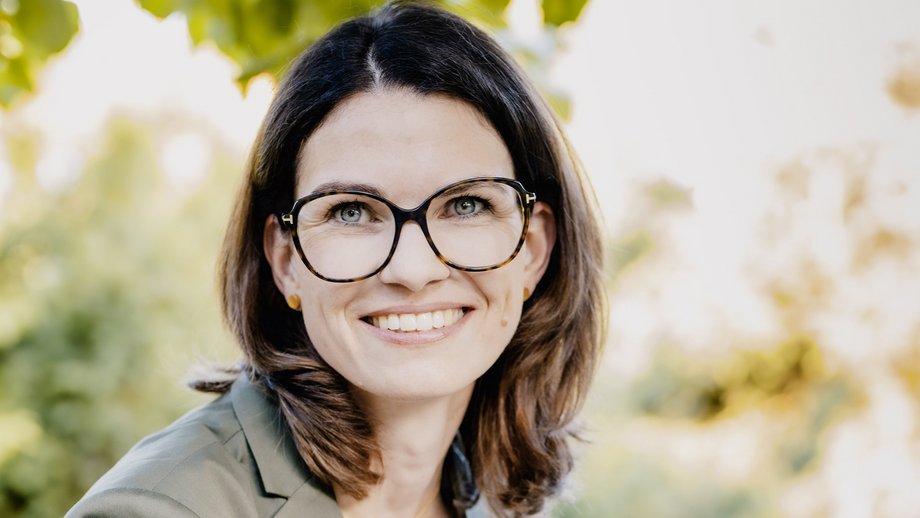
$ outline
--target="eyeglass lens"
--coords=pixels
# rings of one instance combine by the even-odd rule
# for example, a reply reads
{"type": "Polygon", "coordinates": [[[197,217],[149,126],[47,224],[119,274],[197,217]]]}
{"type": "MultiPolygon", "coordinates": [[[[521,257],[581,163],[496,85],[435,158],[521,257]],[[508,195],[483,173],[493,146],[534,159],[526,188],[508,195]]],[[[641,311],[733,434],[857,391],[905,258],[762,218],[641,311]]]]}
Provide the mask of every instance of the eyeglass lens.
{"type": "MultiPolygon", "coordinates": [[[[501,264],[513,255],[522,237],[524,222],[523,205],[517,190],[506,184],[486,181],[461,184],[440,194],[432,200],[426,212],[428,230],[437,252],[450,263],[461,268],[485,268],[501,264]]],[[[302,206],[297,217],[297,233],[304,256],[318,274],[331,279],[348,279],[366,276],[379,268],[389,256],[396,231],[396,223],[393,213],[385,203],[372,197],[355,194],[330,194],[310,201],[302,206]]]]}

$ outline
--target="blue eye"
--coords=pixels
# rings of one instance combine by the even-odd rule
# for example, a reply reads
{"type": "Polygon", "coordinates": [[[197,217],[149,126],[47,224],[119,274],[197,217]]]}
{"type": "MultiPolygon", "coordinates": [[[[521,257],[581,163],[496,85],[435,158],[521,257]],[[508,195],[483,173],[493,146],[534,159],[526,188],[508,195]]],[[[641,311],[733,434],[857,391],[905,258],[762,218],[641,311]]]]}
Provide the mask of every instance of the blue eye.
{"type": "Polygon", "coordinates": [[[334,208],[332,212],[336,218],[345,223],[356,223],[360,222],[365,213],[365,209],[361,203],[348,203],[346,204],[342,204],[334,208]]]}
{"type": "Polygon", "coordinates": [[[483,210],[484,204],[482,200],[477,198],[467,196],[465,197],[459,197],[452,202],[454,212],[460,216],[468,216],[473,215],[483,210]]]}

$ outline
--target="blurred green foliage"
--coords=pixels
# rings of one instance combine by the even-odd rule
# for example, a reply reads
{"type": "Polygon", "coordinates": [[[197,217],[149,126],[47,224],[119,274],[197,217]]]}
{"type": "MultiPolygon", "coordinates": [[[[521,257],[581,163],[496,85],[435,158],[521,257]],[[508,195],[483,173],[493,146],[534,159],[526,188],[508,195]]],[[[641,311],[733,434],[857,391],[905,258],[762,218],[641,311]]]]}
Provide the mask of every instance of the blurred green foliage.
{"type": "Polygon", "coordinates": [[[76,5],[63,0],[0,0],[0,106],[7,107],[21,94],[34,90],[38,73],[50,57],[64,49],[78,30],[79,24],[76,5]]]}
{"type": "Polygon", "coordinates": [[[622,237],[619,239],[608,243],[605,259],[606,263],[606,270],[610,273],[610,278],[613,282],[632,265],[639,261],[650,252],[654,245],[653,240],[648,231],[640,230],[622,237]]]}
{"type": "MultiPolygon", "coordinates": [[[[180,12],[187,20],[189,34],[194,44],[212,43],[240,66],[239,81],[244,90],[249,79],[264,72],[277,76],[298,53],[337,23],[383,4],[383,0],[317,1],[285,0],[136,0],[142,7],[160,19],[180,12]]],[[[24,94],[34,91],[38,73],[42,70],[49,58],[65,49],[80,27],[76,5],[65,0],[0,0],[0,106],[7,108],[24,94]]],[[[493,28],[504,26],[504,12],[510,0],[441,0],[445,7],[493,28]]],[[[589,0],[541,0],[546,25],[556,27],[576,20],[589,0]]]]}
{"type": "Polygon", "coordinates": [[[545,23],[555,26],[559,26],[563,24],[577,19],[588,2],[588,0],[543,0],[541,3],[545,23]]]}
{"type": "MultiPolygon", "coordinates": [[[[652,353],[649,366],[639,378],[625,381],[602,376],[591,393],[586,414],[592,416],[575,480],[574,497],[563,501],[552,513],[556,518],[635,516],[662,518],[705,517],[761,518],[782,516],[772,495],[783,482],[808,473],[820,457],[822,438],[833,423],[849,412],[860,399],[856,382],[847,375],[825,368],[819,345],[801,336],[762,350],[738,350],[720,358],[697,357],[674,345],[663,344],[652,353]],[[716,472],[702,473],[688,469],[667,453],[682,443],[705,447],[705,458],[715,457],[720,448],[732,448],[730,430],[752,413],[763,413],[783,434],[752,442],[758,452],[724,450],[723,456],[752,456],[762,459],[746,479],[731,481],[716,472]]],[[[758,431],[748,426],[743,433],[753,437],[758,431]]]]}
{"type": "MultiPolygon", "coordinates": [[[[213,174],[195,193],[183,198],[158,170],[156,133],[138,122],[114,121],[98,154],[92,158],[75,185],[57,196],[41,190],[28,170],[17,173],[17,194],[6,203],[0,232],[0,415],[0,516],[59,516],[141,436],[165,424],[204,398],[182,388],[180,383],[195,355],[229,342],[220,327],[213,285],[213,262],[231,197],[225,175],[213,174]]],[[[216,157],[214,167],[230,173],[238,167],[231,159],[216,157]]],[[[30,136],[18,135],[16,143],[22,145],[30,136]]],[[[20,166],[28,166],[28,156],[20,159],[20,166]]]]}
{"type": "MultiPolygon", "coordinates": [[[[250,79],[265,72],[277,78],[289,63],[307,46],[323,35],[329,28],[347,19],[367,12],[386,3],[385,0],[352,0],[347,2],[284,0],[137,0],[141,6],[161,19],[179,12],[187,18],[190,37],[196,45],[212,43],[240,66],[239,84],[245,90],[250,79]]],[[[544,35],[552,40],[552,45],[527,46],[516,40],[501,36],[506,25],[505,12],[511,0],[431,0],[438,4],[487,28],[501,37],[505,45],[534,77],[553,108],[565,119],[570,115],[570,107],[566,94],[552,87],[547,78],[551,53],[559,46],[556,29],[568,23],[576,22],[589,0],[538,0],[544,16],[544,35]]]]}
{"type": "Polygon", "coordinates": [[[345,2],[308,2],[291,0],[139,0],[140,6],[158,17],[163,18],[180,11],[187,19],[189,35],[196,46],[205,42],[212,42],[225,54],[240,65],[241,69],[239,80],[243,86],[253,76],[266,72],[277,75],[285,65],[332,26],[345,19],[364,13],[381,2],[373,0],[357,0],[345,2]]]}
{"type": "MultiPolygon", "coordinates": [[[[276,76],[303,49],[325,33],[328,29],[344,20],[364,13],[386,2],[379,0],[353,0],[345,2],[286,0],[138,0],[141,6],[161,19],[179,11],[188,19],[189,33],[194,44],[211,42],[242,67],[239,80],[243,87],[251,77],[266,72],[276,76]]],[[[505,22],[503,14],[510,0],[443,0],[436,3],[493,28],[503,26],[505,22]]],[[[576,20],[588,1],[541,0],[546,25],[557,26],[576,20]]]]}

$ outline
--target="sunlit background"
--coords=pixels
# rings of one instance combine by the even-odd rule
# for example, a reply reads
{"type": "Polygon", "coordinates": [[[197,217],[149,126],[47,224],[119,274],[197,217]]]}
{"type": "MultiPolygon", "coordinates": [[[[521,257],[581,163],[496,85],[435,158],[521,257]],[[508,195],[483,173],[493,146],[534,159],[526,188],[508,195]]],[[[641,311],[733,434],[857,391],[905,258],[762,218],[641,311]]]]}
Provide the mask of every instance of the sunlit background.
{"type": "MultiPolygon", "coordinates": [[[[888,0],[734,2],[730,0],[587,1],[511,1],[447,2],[490,29],[518,57],[566,120],[570,136],[595,185],[607,228],[611,334],[585,416],[587,442],[565,496],[549,514],[559,517],[920,517],[920,2],[888,0]]],[[[249,147],[272,94],[274,63],[248,62],[245,50],[271,49],[272,32],[246,34],[259,44],[235,52],[225,36],[234,28],[217,6],[265,2],[143,1],[145,10],[131,0],[77,0],[55,18],[61,0],[0,0],[0,398],[0,516],[60,516],[132,443],[208,399],[182,387],[195,363],[234,361],[238,353],[219,319],[214,281],[215,256],[249,147]],[[70,20],[80,26],[71,40],[56,41],[70,20]]],[[[322,15],[336,2],[303,2],[322,15]]]]}

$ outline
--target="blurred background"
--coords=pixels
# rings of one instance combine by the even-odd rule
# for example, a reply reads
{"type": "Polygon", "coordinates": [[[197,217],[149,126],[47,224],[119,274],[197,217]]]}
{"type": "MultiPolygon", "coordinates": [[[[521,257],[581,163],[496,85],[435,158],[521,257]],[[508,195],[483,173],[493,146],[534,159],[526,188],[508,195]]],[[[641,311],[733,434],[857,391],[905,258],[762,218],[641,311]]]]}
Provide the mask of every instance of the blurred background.
{"type": "MultiPolygon", "coordinates": [[[[555,517],[920,517],[920,23],[920,3],[908,0],[650,1],[456,0],[443,3],[494,33],[530,73],[562,117],[598,192],[607,228],[611,336],[585,415],[588,439],[564,499],[547,513],[555,517]]],[[[0,0],[0,517],[58,517],[136,441],[209,398],[183,388],[194,364],[233,362],[239,354],[219,319],[214,272],[216,254],[249,147],[284,63],[328,28],[381,2],[289,0],[0,0]]]]}

